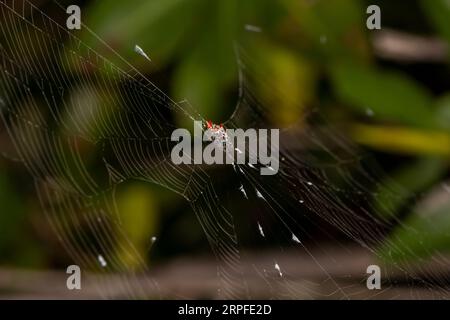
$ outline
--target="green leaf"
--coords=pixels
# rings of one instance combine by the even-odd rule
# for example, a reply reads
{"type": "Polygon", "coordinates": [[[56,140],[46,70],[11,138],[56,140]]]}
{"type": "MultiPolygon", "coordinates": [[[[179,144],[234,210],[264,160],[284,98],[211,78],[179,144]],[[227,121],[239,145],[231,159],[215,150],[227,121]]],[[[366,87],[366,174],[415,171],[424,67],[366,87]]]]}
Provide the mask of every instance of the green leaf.
{"type": "Polygon", "coordinates": [[[381,258],[387,262],[400,264],[412,261],[423,260],[437,253],[450,252],[450,198],[447,190],[441,188],[438,192],[432,193],[417,207],[407,220],[402,223],[388,238],[378,251],[381,258]]]}
{"type": "Polygon", "coordinates": [[[196,46],[191,50],[184,53],[183,59],[175,72],[173,95],[177,100],[187,99],[201,115],[216,122],[224,121],[231,113],[236,101],[229,104],[226,113],[226,94],[233,89],[237,91],[237,62],[234,47],[234,42],[239,34],[237,17],[238,5],[237,0],[229,0],[209,3],[208,17],[204,18],[203,23],[209,27],[196,36],[196,46]]]}
{"type": "Polygon", "coordinates": [[[349,0],[339,0],[317,1],[312,3],[309,1],[283,0],[283,3],[292,17],[294,21],[298,23],[301,36],[305,38],[316,51],[325,58],[333,60],[337,57],[345,57],[352,60],[367,61],[369,56],[369,50],[368,43],[362,28],[365,24],[365,10],[359,1],[349,0]]]}
{"type": "Polygon", "coordinates": [[[207,119],[211,119],[215,122],[218,122],[222,115],[221,113],[224,108],[222,96],[222,89],[219,83],[218,76],[212,72],[208,62],[202,63],[200,58],[192,57],[192,58],[184,61],[181,66],[177,69],[173,85],[174,87],[174,91],[173,96],[180,100],[186,99],[201,115],[207,119]]]}
{"type": "Polygon", "coordinates": [[[450,130],[450,93],[448,93],[437,100],[436,103],[437,108],[436,109],[436,117],[438,122],[441,127],[450,130]]]}
{"type": "MultiPolygon", "coordinates": [[[[141,256],[145,256],[148,251],[152,236],[156,235],[159,220],[157,204],[155,197],[150,188],[143,184],[134,182],[125,186],[124,190],[121,188],[117,198],[117,205],[120,218],[121,227],[126,234],[128,240],[132,242],[137,251],[141,256]]],[[[138,257],[124,248],[128,246],[119,244],[117,248],[119,254],[122,258],[130,267],[134,267],[138,266],[140,262],[138,257]]]]}
{"type": "Polygon", "coordinates": [[[399,213],[399,211],[414,194],[425,190],[430,187],[440,179],[445,173],[448,165],[444,159],[432,157],[419,158],[414,162],[403,167],[391,174],[389,178],[382,182],[376,192],[377,195],[375,204],[376,208],[375,212],[379,215],[388,218],[399,213]]]}
{"type": "Polygon", "coordinates": [[[421,4],[423,8],[425,13],[429,18],[429,19],[439,33],[450,43],[450,5],[448,0],[435,0],[431,1],[427,0],[421,0],[421,4]]]}
{"type": "MultiPolygon", "coordinates": [[[[130,6],[124,6],[120,1],[112,0],[93,1],[93,5],[86,10],[88,16],[83,21],[103,39],[129,61],[134,61],[138,59],[138,55],[133,51],[136,44],[140,46],[156,63],[162,64],[170,60],[183,41],[185,35],[191,33],[202,12],[199,8],[205,0],[135,0],[130,6]]],[[[95,48],[98,41],[89,37],[89,33],[85,31],[83,40],[95,48]]]]}
{"type": "Polygon", "coordinates": [[[310,61],[292,51],[265,40],[252,41],[252,48],[245,52],[252,58],[245,60],[245,73],[252,76],[247,76],[247,83],[259,98],[261,102],[267,111],[267,116],[269,121],[278,126],[287,126],[300,119],[306,108],[314,104],[317,81],[317,73],[316,66],[310,61]]]}
{"type": "Polygon", "coordinates": [[[332,80],[336,92],[340,98],[355,110],[362,114],[366,113],[368,108],[374,112],[374,117],[381,120],[387,120],[424,128],[435,128],[437,124],[432,108],[433,102],[431,94],[425,89],[406,77],[398,73],[392,72],[384,72],[354,64],[345,64],[341,63],[331,67],[332,80]]]}
{"type": "Polygon", "coordinates": [[[409,126],[379,125],[355,124],[349,126],[352,139],[360,144],[386,152],[397,153],[411,155],[428,155],[450,157],[450,136],[447,132],[439,130],[428,130],[416,128],[409,126]]]}

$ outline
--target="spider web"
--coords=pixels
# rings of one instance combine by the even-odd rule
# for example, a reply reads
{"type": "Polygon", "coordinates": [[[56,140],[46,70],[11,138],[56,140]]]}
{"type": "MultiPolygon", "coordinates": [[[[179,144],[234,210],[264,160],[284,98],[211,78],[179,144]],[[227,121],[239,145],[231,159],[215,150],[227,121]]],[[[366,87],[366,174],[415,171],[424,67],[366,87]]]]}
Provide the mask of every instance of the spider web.
{"type": "MultiPolygon", "coordinates": [[[[102,51],[117,56],[124,65],[118,66],[90,47],[27,0],[0,2],[1,38],[0,104],[3,129],[7,134],[14,151],[3,151],[4,156],[22,163],[32,177],[41,206],[60,241],[72,260],[84,268],[106,274],[113,272],[121,276],[120,289],[130,298],[154,297],[160,290],[158,283],[148,277],[149,267],[122,228],[115,197],[117,187],[128,180],[139,180],[159,185],[180,195],[188,202],[202,227],[217,261],[217,273],[220,283],[218,296],[225,298],[251,298],[258,295],[247,281],[249,273],[256,273],[263,281],[274,298],[309,298],[318,297],[351,298],[359,294],[352,285],[344,288],[320,262],[315,253],[319,247],[327,257],[332,255],[316,241],[305,225],[313,226],[332,242],[347,247],[341,237],[356,243],[375,256],[387,232],[402,221],[377,218],[374,214],[373,199],[378,196],[370,190],[380,185],[380,171],[375,172],[373,163],[367,170],[365,156],[321,118],[318,110],[311,110],[298,124],[281,131],[280,166],[278,174],[270,177],[260,177],[259,166],[237,164],[223,168],[232,181],[233,191],[256,212],[249,228],[260,240],[276,246],[281,253],[287,248],[299,251],[299,266],[310,263],[324,275],[316,283],[296,282],[274,252],[273,264],[244,265],[236,217],[243,214],[230,204],[214,170],[203,165],[174,165],[169,157],[173,144],[170,137],[178,121],[205,120],[187,103],[174,102],[84,25],[85,29],[102,45],[102,51]],[[324,221],[342,236],[322,227],[324,221]],[[127,267],[131,259],[138,267],[131,270],[127,267]],[[102,169],[91,170],[93,164],[99,164],[102,169]],[[117,254],[117,245],[127,256],[117,254]],[[318,118],[320,125],[311,124],[318,118]],[[85,157],[86,152],[97,156],[85,157]]],[[[269,113],[252,93],[252,83],[264,81],[247,51],[238,45],[236,49],[240,71],[240,96],[235,112],[225,124],[227,128],[261,128],[269,126],[269,113]]],[[[384,275],[383,293],[396,285],[395,281],[400,273],[409,284],[418,283],[436,297],[447,297],[445,286],[446,275],[437,271],[432,274],[439,282],[411,270],[407,263],[397,265],[384,275]]],[[[105,278],[98,283],[100,293],[106,298],[115,296],[116,288],[105,278]]],[[[392,190],[391,198],[404,196],[402,189],[392,190]]],[[[448,261],[443,257],[438,261],[444,265],[448,261]]],[[[390,210],[390,203],[385,201],[386,211],[390,210]]],[[[270,83],[263,83],[272,91],[270,83]]],[[[409,250],[406,245],[398,250],[409,250]]]]}

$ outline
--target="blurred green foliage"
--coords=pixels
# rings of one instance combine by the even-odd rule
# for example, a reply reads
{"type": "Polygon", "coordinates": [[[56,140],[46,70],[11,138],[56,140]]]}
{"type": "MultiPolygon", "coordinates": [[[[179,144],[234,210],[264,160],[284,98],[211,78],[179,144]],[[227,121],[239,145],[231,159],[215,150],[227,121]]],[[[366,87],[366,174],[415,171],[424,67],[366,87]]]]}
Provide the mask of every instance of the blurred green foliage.
{"type": "MultiPolygon", "coordinates": [[[[357,142],[385,153],[404,154],[415,159],[391,172],[395,182],[386,181],[381,190],[376,190],[379,214],[385,215],[387,198],[394,184],[401,184],[408,192],[421,193],[437,183],[447,174],[450,154],[450,106],[448,95],[436,97],[432,90],[432,82],[418,81],[400,69],[381,67],[371,52],[370,33],[365,27],[365,9],[369,3],[363,1],[341,0],[311,2],[307,1],[237,1],[231,0],[216,1],[200,0],[138,1],[131,9],[126,9],[114,0],[93,3],[88,12],[88,24],[124,56],[132,61],[138,60],[130,50],[136,43],[149,52],[156,69],[173,68],[170,90],[180,100],[185,98],[204,115],[218,122],[231,113],[234,103],[227,97],[237,86],[237,58],[233,47],[237,42],[251,52],[253,72],[263,75],[270,80],[256,82],[254,89],[268,109],[274,122],[280,124],[289,124],[300,118],[304,108],[319,105],[326,110],[326,105],[342,105],[339,120],[349,124],[348,131],[357,142]],[[328,79],[333,89],[325,94],[327,103],[322,106],[324,98],[319,91],[320,78],[328,79]],[[245,24],[255,25],[262,30],[261,34],[247,32],[245,24]]],[[[450,8],[445,0],[424,1],[414,3],[428,21],[430,28],[424,29],[424,34],[434,30],[445,39],[450,40],[450,8]]],[[[412,244],[419,238],[407,232],[408,228],[399,228],[392,236],[412,244]]],[[[390,202],[390,212],[400,212],[410,198],[401,196],[390,202]]],[[[438,223],[443,230],[450,230],[449,220],[431,214],[429,224],[438,223]]],[[[395,12],[395,18],[401,20],[411,7],[405,4],[405,10],[395,12]]],[[[144,70],[149,68],[145,61],[137,62],[144,70]]],[[[436,245],[445,233],[434,235],[436,245]]],[[[417,214],[413,212],[410,219],[414,225],[419,224],[414,218],[417,214]]],[[[383,256],[391,247],[387,244],[382,250],[383,256]]],[[[388,1],[378,1],[382,8],[388,1]]],[[[418,227],[418,232],[428,232],[423,228],[418,227]]],[[[441,66],[448,71],[448,64],[441,66]]]]}
{"type": "MultiPolygon", "coordinates": [[[[392,201],[388,211],[385,204],[394,185],[400,184],[408,191],[419,194],[425,193],[448,175],[450,152],[450,97],[448,60],[439,65],[447,76],[438,80],[416,74],[414,67],[382,61],[374,55],[370,40],[372,32],[365,28],[367,4],[378,3],[382,8],[383,16],[389,9],[389,1],[334,0],[320,1],[294,0],[216,0],[138,0],[128,3],[115,0],[97,1],[87,1],[83,9],[83,22],[123,57],[145,73],[169,77],[168,83],[161,82],[177,100],[187,99],[201,114],[215,122],[224,122],[234,109],[238,84],[238,68],[236,46],[243,46],[251,55],[251,71],[265,76],[264,81],[256,81],[253,88],[269,111],[274,123],[286,125],[298,120],[306,108],[317,106],[360,144],[372,149],[380,158],[389,155],[397,165],[388,166],[393,180],[386,181],[383,188],[374,190],[379,214],[388,219],[387,212],[401,213],[410,200],[408,192],[392,201]],[[152,64],[136,54],[133,49],[137,43],[152,59],[152,64]],[[435,81],[445,81],[446,92],[436,92],[435,81]],[[248,32],[246,25],[256,25],[262,32],[248,32]]],[[[420,206],[411,210],[403,224],[394,231],[379,253],[388,260],[395,261],[407,250],[395,251],[401,242],[424,254],[423,247],[450,250],[450,207],[447,201],[422,213],[420,206]],[[417,244],[428,243],[419,249],[417,244]]],[[[159,232],[161,198],[155,196],[159,191],[149,190],[139,185],[132,185],[118,195],[118,202],[125,229],[140,252],[146,252],[151,235],[159,232]]],[[[428,23],[423,26],[423,36],[441,37],[450,43],[450,7],[447,0],[424,0],[407,2],[404,9],[386,13],[392,20],[383,22],[383,27],[389,27],[389,22],[398,27],[408,14],[421,17],[428,23]]],[[[9,184],[5,175],[0,175],[0,194],[4,208],[9,214],[0,216],[0,252],[7,252],[16,239],[25,210],[9,184]]],[[[86,32],[82,31],[81,38],[97,51],[100,44],[86,32]]],[[[168,205],[179,202],[165,193],[163,202],[168,205]]],[[[405,23],[403,31],[416,30],[418,26],[405,23]]],[[[86,99],[83,88],[79,88],[79,97],[86,99]]],[[[120,65],[124,62],[112,56],[108,57],[120,65]]],[[[195,235],[185,235],[185,242],[195,235]]],[[[88,99],[97,99],[89,94],[88,99]]],[[[109,105],[107,100],[100,105],[109,105]]]]}
{"type": "Polygon", "coordinates": [[[34,242],[30,233],[32,229],[27,218],[28,209],[26,203],[21,202],[20,191],[13,184],[10,177],[4,171],[0,171],[0,203],[2,204],[0,218],[0,251],[2,262],[17,266],[27,267],[28,266],[39,266],[43,265],[45,256],[43,251],[39,247],[38,243],[34,242]]]}

